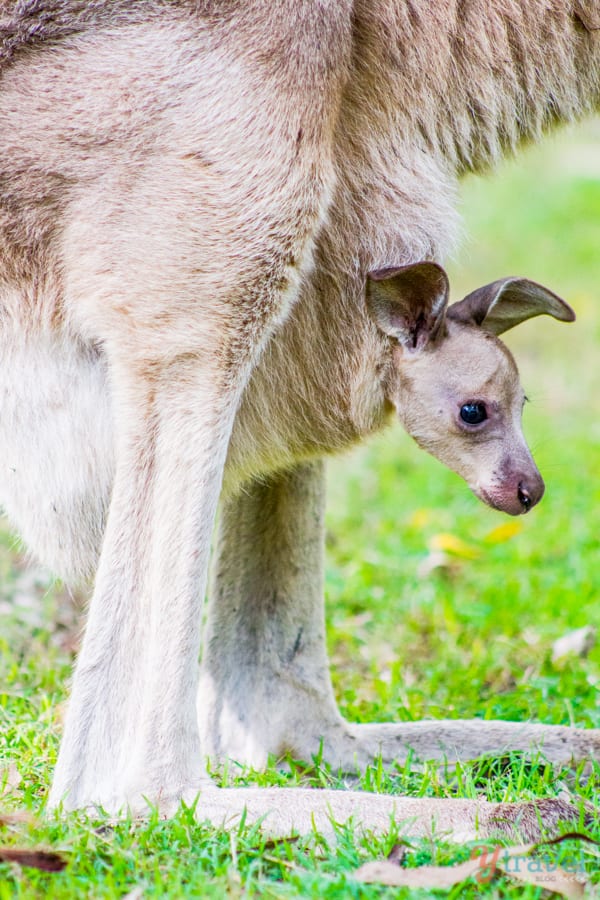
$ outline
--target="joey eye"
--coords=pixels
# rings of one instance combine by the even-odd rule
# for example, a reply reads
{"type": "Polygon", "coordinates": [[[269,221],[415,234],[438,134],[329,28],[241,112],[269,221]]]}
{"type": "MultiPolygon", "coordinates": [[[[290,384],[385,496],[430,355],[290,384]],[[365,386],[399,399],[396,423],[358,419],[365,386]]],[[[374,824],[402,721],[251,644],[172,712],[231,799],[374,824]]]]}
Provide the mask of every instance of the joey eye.
{"type": "Polygon", "coordinates": [[[488,418],[485,404],[478,402],[464,404],[460,410],[460,417],[466,424],[473,425],[479,424],[488,418]]]}

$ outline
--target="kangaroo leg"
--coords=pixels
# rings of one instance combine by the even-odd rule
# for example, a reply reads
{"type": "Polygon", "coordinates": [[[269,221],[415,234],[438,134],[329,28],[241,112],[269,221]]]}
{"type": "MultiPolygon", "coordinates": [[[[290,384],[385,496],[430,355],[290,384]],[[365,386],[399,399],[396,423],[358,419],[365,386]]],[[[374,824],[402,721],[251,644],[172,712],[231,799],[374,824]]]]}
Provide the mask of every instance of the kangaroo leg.
{"type": "Polygon", "coordinates": [[[115,811],[127,803],[135,807],[145,795],[155,802],[177,800],[184,790],[200,784],[198,731],[194,713],[203,575],[235,401],[233,392],[218,395],[214,384],[218,376],[189,360],[153,372],[131,372],[113,364],[113,379],[118,388],[122,416],[117,418],[117,469],[104,544],[84,640],[77,665],[64,736],[55,775],[51,804],[63,800],[68,808],[96,804],[115,811]]]}
{"type": "MultiPolygon", "coordinates": [[[[112,810],[139,806],[146,798],[168,810],[183,797],[197,795],[202,769],[195,704],[201,615],[211,534],[232,424],[244,385],[267,337],[290,308],[311,261],[314,241],[326,214],[333,183],[332,142],[350,33],[338,8],[291,4],[241,6],[235,13],[275,37],[259,56],[241,43],[227,16],[206,17],[174,12],[165,25],[154,21],[98,37],[92,50],[68,58],[59,74],[67,80],[60,97],[71,97],[73,59],[86,70],[81,86],[93,110],[106,103],[106,71],[135,70],[126,83],[127,104],[142,110],[134,150],[93,135],[101,113],[79,122],[83,100],[60,114],[82,131],[90,175],[73,183],[58,236],[64,322],[106,354],[115,436],[115,480],[85,636],[79,657],[50,802],[71,808],[97,804],[112,810]],[[299,31],[318,49],[317,58],[288,53],[289,41],[299,31]]],[[[60,134],[51,149],[62,154],[60,134]]]]}
{"type": "Polygon", "coordinates": [[[560,798],[518,803],[494,803],[483,800],[465,800],[445,798],[411,798],[342,790],[312,790],[296,788],[232,788],[228,789],[214,789],[208,795],[203,791],[198,818],[208,820],[217,827],[238,828],[242,814],[247,825],[260,819],[263,831],[278,836],[289,836],[292,832],[309,833],[315,830],[329,838],[336,838],[337,825],[351,822],[356,829],[385,833],[390,831],[393,823],[407,836],[424,837],[434,835],[445,840],[462,842],[475,839],[507,837],[514,840],[537,841],[547,832],[556,833],[559,821],[577,826],[581,820],[581,811],[560,798]]]}
{"type": "Polygon", "coordinates": [[[404,760],[410,751],[417,759],[470,759],[486,753],[539,750],[555,764],[600,755],[600,731],[504,721],[448,720],[393,724],[350,724],[340,716],[333,695],[326,652],[323,595],[324,504],[325,500],[324,465],[318,461],[250,486],[223,504],[213,567],[206,645],[202,664],[203,704],[201,719],[202,740],[207,753],[232,758],[258,767],[264,766],[268,754],[289,754],[307,760],[322,747],[324,758],[334,766],[352,772],[380,756],[388,763],[404,760]]]}
{"type": "MultiPolygon", "coordinates": [[[[136,809],[145,797],[168,808],[201,785],[201,756],[195,707],[201,615],[211,535],[233,419],[262,333],[266,334],[279,309],[274,288],[260,277],[266,305],[252,316],[250,338],[237,327],[227,304],[212,297],[210,315],[204,316],[200,328],[187,311],[168,310],[173,324],[167,333],[154,334],[139,315],[136,329],[115,329],[109,315],[103,337],[108,359],[115,433],[116,472],[103,544],[84,640],[78,661],[50,804],[64,801],[68,808],[96,804],[115,811],[127,804],[136,809]]],[[[130,294],[128,318],[134,317],[135,291],[130,294]]],[[[152,274],[162,278],[163,266],[159,263],[152,274]]],[[[122,283],[121,296],[132,286],[122,283]]]]}

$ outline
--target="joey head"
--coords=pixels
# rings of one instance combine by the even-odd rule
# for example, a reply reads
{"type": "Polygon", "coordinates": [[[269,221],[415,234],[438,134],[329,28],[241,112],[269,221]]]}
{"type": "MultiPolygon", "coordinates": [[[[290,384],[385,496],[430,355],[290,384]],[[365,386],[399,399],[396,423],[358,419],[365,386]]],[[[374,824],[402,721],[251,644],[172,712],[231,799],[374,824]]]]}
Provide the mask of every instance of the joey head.
{"type": "Polygon", "coordinates": [[[449,288],[446,272],[434,262],[421,263],[372,273],[367,284],[367,305],[377,325],[392,341],[391,360],[385,371],[385,393],[409,434],[423,448],[465,479],[475,494],[493,508],[515,515],[528,512],[542,497],[545,486],[522,433],[521,418],[525,398],[513,356],[497,335],[534,316],[546,313],[561,321],[573,321],[575,316],[571,308],[551,291],[527,279],[507,277],[474,291],[458,303],[448,306],[449,288]]]}

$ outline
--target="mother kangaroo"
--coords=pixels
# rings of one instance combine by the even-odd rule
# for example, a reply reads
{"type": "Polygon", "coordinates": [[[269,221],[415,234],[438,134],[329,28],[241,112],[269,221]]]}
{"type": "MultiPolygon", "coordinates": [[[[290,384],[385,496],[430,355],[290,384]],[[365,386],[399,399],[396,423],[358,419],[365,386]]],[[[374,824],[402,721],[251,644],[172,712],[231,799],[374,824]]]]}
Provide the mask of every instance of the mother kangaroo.
{"type": "Polygon", "coordinates": [[[462,173],[482,170],[558,123],[572,120],[600,106],[600,12],[594,0],[135,0],[22,0],[0,3],[0,192],[1,500],[35,551],[65,577],[96,576],[85,636],[79,657],[50,802],[70,808],[141,809],[149,799],[167,812],[201,794],[196,813],[217,823],[267,814],[266,826],[283,832],[358,814],[365,825],[386,828],[390,814],[412,819],[417,833],[436,825],[460,834],[497,830],[499,817],[536,826],[544,807],[502,807],[477,801],[407,800],[342,792],[216,789],[203,774],[202,750],[255,763],[283,750],[306,757],[322,744],[332,764],[353,767],[381,754],[389,762],[412,750],[422,758],[470,757],[481,752],[541,746],[552,761],[599,754],[598,732],[498,722],[436,722],[356,726],[342,720],[332,698],[324,642],[322,569],[324,488],[321,462],[278,460],[276,446],[266,470],[245,472],[243,488],[228,455],[243,406],[260,390],[277,390],[268,362],[283,349],[308,368],[323,361],[302,357],[302,331],[317,323],[340,332],[339,357],[351,351],[354,327],[365,328],[365,282],[370,272],[445,258],[457,232],[456,183],[462,173]],[[197,660],[211,536],[222,485],[224,491],[199,689],[197,660]],[[277,719],[264,727],[272,690],[277,694],[277,719]]]}

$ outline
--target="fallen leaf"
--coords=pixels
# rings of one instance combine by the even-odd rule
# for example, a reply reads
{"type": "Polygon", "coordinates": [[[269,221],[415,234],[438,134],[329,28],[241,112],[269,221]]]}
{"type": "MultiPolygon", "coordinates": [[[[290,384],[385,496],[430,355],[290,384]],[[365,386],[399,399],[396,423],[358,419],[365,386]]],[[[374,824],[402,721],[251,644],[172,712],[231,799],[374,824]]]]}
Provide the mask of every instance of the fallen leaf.
{"type": "Polygon", "coordinates": [[[480,550],[457,536],[450,533],[439,533],[431,537],[429,542],[429,546],[432,551],[441,551],[465,559],[476,559],[480,554],[480,550]]]}
{"type": "Polygon", "coordinates": [[[485,543],[493,545],[503,543],[513,538],[523,530],[523,524],[518,520],[508,521],[497,526],[488,532],[484,538],[485,543]]]}
{"type": "Polygon", "coordinates": [[[416,868],[402,868],[391,862],[382,860],[367,863],[360,867],[354,874],[354,878],[363,883],[377,883],[391,886],[432,889],[437,888],[449,888],[464,881],[481,869],[478,860],[472,860],[453,866],[424,866],[416,868]]]}
{"type": "Polygon", "coordinates": [[[35,868],[42,871],[55,872],[61,871],[66,867],[67,863],[65,859],[59,854],[55,852],[37,849],[24,849],[9,847],[0,847],[0,862],[13,862],[25,867],[35,868]]]}
{"type": "Polygon", "coordinates": [[[569,632],[562,636],[553,643],[552,650],[552,661],[555,662],[569,655],[584,656],[592,649],[596,642],[597,630],[594,626],[588,625],[579,629],[569,632]]]}

